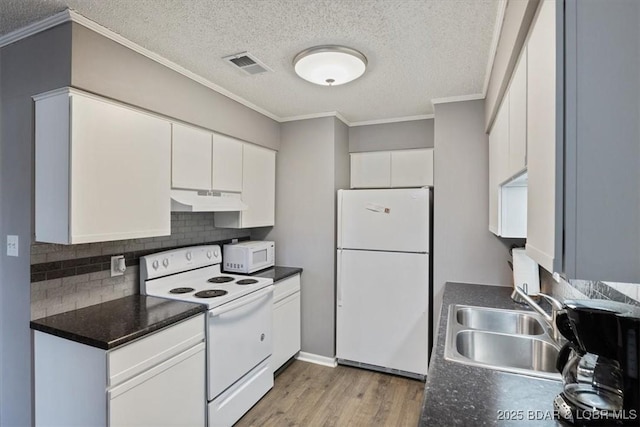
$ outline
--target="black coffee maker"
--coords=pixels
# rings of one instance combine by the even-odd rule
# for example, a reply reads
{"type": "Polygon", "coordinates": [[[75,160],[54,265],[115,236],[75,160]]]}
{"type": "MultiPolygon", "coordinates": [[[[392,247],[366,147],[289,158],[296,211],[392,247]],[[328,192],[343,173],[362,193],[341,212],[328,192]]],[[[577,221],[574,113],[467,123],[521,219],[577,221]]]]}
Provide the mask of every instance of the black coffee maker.
{"type": "Polygon", "coordinates": [[[562,374],[565,389],[554,400],[554,406],[560,419],[576,425],[593,426],[640,425],[640,307],[606,300],[566,300],[556,319],[556,323],[561,333],[569,341],[562,347],[557,360],[557,368],[562,374]]]}

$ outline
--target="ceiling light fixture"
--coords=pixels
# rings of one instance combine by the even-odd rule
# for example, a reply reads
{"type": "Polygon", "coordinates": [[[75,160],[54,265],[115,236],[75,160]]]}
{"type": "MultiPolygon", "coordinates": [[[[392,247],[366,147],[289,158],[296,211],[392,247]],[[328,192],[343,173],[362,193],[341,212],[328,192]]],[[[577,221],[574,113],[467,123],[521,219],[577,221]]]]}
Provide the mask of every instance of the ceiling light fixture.
{"type": "Polygon", "coordinates": [[[367,59],[361,52],[347,47],[334,45],[324,45],[310,48],[303,51],[296,55],[293,61],[295,72],[302,78],[312,83],[328,86],[335,86],[347,83],[356,79],[364,73],[367,65],[367,59]]]}

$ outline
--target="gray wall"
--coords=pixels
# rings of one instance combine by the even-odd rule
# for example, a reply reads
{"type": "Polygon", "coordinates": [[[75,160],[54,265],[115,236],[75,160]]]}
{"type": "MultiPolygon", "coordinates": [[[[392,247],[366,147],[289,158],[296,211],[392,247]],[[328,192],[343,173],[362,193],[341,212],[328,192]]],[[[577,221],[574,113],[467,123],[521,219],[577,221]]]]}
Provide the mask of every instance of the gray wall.
{"type": "Polygon", "coordinates": [[[497,111],[499,105],[508,85],[512,73],[527,35],[536,10],[540,0],[509,0],[505,11],[503,24],[490,77],[489,84],[487,88],[485,114],[485,129],[489,128],[497,111]]]}
{"type": "Polygon", "coordinates": [[[484,132],[484,100],[438,104],[435,107],[434,228],[434,325],[437,325],[444,284],[449,281],[504,285],[511,285],[511,273],[506,262],[509,256],[507,245],[488,230],[488,137],[484,132]]]}
{"type": "Polygon", "coordinates": [[[73,24],[72,84],[76,87],[207,128],[225,134],[277,150],[280,138],[280,127],[279,123],[152,60],[134,51],[100,35],[78,24],[73,24]]]}
{"type": "Polygon", "coordinates": [[[335,189],[348,182],[347,133],[344,124],[331,117],[282,123],[280,149],[277,160],[276,179],[276,225],[265,238],[277,241],[277,264],[303,267],[302,286],[302,351],[329,357],[335,356],[335,256],[336,252],[335,225],[336,196],[335,189]]]}
{"type": "Polygon", "coordinates": [[[398,149],[429,148],[434,146],[434,119],[426,119],[424,120],[418,120],[390,123],[349,127],[349,152],[383,151],[398,149]]]}
{"type": "Polygon", "coordinates": [[[1,426],[26,426],[31,424],[32,413],[31,404],[31,345],[29,324],[30,316],[30,245],[32,238],[33,186],[33,134],[34,112],[31,95],[69,85],[71,81],[71,24],[65,24],[12,44],[1,49],[0,89],[2,106],[0,144],[0,181],[2,185],[0,196],[0,235],[3,243],[7,234],[19,235],[19,257],[7,257],[4,247],[0,256],[0,301],[2,322],[1,365],[2,391],[0,405],[2,409],[0,421],[1,426]]]}

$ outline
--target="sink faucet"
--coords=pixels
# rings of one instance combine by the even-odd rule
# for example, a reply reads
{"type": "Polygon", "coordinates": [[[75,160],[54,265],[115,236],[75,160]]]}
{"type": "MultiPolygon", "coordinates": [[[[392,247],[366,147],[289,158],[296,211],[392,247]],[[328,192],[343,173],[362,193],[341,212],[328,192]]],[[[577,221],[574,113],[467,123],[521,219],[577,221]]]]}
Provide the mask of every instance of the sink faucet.
{"type": "Polygon", "coordinates": [[[550,304],[552,309],[550,315],[545,312],[522,288],[515,286],[515,292],[534,310],[541,315],[548,324],[551,329],[552,338],[557,342],[559,342],[561,335],[556,324],[556,319],[558,311],[563,309],[563,305],[556,299],[544,293],[539,293],[535,295],[545,298],[550,304]]]}

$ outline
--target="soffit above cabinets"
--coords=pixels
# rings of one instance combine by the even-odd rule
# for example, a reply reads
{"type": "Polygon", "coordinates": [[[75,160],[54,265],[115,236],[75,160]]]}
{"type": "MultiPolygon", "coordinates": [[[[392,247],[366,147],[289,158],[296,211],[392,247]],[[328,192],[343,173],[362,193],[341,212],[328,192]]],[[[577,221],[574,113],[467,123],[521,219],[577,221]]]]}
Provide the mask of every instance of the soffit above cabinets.
{"type": "Polygon", "coordinates": [[[432,0],[369,0],[365,2],[350,0],[191,0],[187,2],[167,0],[1,0],[0,37],[27,25],[69,8],[141,46],[173,62],[267,112],[280,122],[296,117],[339,112],[349,123],[433,114],[432,98],[484,96],[504,8],[504,0],[464,0],[454,1],[432,0]],[[360,79],[345,85],[333,87],[319,87],[297,77],[292,66],[294,55],[307,48],[323,44],[338,44],[352,47],[366,54],[369,63],[367,71],[360,79]],[[221,58],[246,50],[256,56],[274,72],[249,75],[231,67],[221,58]]]}

